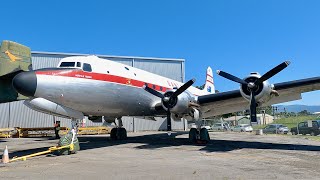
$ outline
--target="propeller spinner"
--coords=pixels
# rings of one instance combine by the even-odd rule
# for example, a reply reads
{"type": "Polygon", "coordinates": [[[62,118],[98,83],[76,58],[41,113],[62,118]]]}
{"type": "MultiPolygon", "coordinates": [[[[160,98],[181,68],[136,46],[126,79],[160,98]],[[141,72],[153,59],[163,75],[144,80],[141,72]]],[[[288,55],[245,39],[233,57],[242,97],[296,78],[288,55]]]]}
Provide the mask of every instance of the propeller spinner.
{"type": "Polygon", "coordinates": [[[255,97],[257,95],[256,92],[259,86],[263,84],[263,82],[267,80],[275,75],[287,67],[290,63],[290,61],[286,61],[282,63],[270,70],[259,78],[252,82],[250,81],[246,81],[223,71],[217,70],[217,74],[225,78],[230,80],[241,84],[247,86],[249,91],[250,91],[250,114],[251,122],[257,122],[256,113],[256,107],[257,105],[255,97]]]}

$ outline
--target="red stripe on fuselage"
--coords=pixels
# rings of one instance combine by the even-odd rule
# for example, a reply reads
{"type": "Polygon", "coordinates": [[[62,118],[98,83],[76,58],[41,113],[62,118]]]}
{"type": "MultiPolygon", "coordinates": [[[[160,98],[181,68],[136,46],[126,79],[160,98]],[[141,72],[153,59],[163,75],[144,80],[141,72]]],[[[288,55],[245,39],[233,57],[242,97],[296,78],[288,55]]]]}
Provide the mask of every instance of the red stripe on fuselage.
{"type": "Polygon", "coordinates": [[[142,87],[146,84],[151,88],[155,89],[155,90],[164,92],[168,89],[172,89],[170,88],[154,84],[148,83],[142,81],[124,77],[108,74],[104,74],[91,72],[87,72],[79,70],[53,70],[47,71],[49,70],[45,71],[36,71],[36,74],[39,75],[59,76],[68,77],[81,78],[86,79],[90,79],[108,82],[117,83],[125,85],[133,86],[138,87],[142,87]]]}

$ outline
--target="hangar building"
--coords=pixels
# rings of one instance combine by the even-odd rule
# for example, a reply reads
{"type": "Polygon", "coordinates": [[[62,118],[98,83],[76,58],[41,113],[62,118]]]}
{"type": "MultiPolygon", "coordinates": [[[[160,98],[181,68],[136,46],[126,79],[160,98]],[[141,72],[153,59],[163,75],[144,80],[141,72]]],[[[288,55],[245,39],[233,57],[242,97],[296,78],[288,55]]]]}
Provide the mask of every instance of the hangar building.
{"type": "MultiPolygon", "coordinates": [[[[52,127],[54,123],[54,119],[61,122],[61,126],[70,127],[71,123],[70,119],[52,116],[32,110],[24,105],[22,100],[17,102],[5,103],[0,105],[0,112],[1,116],[0,123],[0,128],[15,127],[52,127]]],[[[150,57],[115,56],[105,55],[96,55],[99,57],[121,63],[141,69],[157,74],[182,82],[185,80],[185,59],[156,58],[150,57]]],[[[84,56],[89,54],[62,53],[54,52],[44,52],[32,51],[32,66],[34,70],[36,69],[52,67],[57,67],[60,59],[71,56],[84,56]]],[[[130,117],[123,117],[123,123],[125,128],[129,131],[156,130],[166,130],[166,118],[156,118],[157,121],[148,120],[130,117]]],[[[172,121],[172,129],[186,129],[187,124],[185,120],[181,121],[172,121]]],[[[84,120],[83,124],[86,126],[99,126],[103,124],[103,122],[99,123],[94,123],[89,120],[84,120]]]]}

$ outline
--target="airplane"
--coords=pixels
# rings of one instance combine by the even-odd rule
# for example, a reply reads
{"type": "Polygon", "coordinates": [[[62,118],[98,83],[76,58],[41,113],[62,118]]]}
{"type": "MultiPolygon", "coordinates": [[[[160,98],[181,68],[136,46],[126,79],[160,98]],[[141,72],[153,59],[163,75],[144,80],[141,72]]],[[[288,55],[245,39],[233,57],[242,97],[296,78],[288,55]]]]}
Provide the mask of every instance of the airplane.
{"type": "MultiPolygon", "coordinates": [[[[183,83],[133,67],[94,56],[74,56],[61,59],[57,67],[32,70],[13,70],[5,74],[15,74],[11,76],[13,89],[17,92],[16,97],[21,94],[29,98],[23,103],[34,110],[63,117],[67,117],[73,120],[82,119],[85,115],[91,120],[103,119],[107,122],[114,122],[116,118],[120,122],[112,130],[110,136],[113,140],[127,138],[127,132],[123,127],[121,117],[125,116],[140,117],[167,117],[167,131],[171,132],[171,121],[184,118],[190,121],[198,121],[205,118],[248,109],[249,104],[251,122],[257,122],[256,113],[256,108],[289,101],[301,99],[301,93],[320,90],[320,77],[316,77],[272,84],[268,83],[269,79],[287,67],[291,62],[285,61],[263,75],[253,71],[246,77],[242,79],[223,71],[218,70],[217,74],[225,78],[241,84],[239,89],[223,92],[215,93],[212,68],[208,67],[206,75],[206,81],[203,89],[199,89],[193,86],[195,78],[183,83]]],[[[195,142],[199,140],[206,142],[210,140],[209,134],[206,128],[190,128],[189,135],[190,141],[195,142]]],[[[13,63],[8,59],[1,59],[2,65],[13,63]]],[[[13,101],[15,98],[0,98],[1,102],[13,101]]],[[[24,46],[16,43],[12,46],[19,46],[22,50],[24,46]]]]}

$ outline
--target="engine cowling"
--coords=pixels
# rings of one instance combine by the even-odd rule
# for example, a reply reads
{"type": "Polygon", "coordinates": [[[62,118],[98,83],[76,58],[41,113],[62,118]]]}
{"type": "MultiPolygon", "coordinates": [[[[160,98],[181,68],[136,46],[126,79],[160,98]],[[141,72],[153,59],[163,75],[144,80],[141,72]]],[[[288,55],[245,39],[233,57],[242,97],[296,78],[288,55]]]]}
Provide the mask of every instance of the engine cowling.
{"type": "MultiPolygon", "coordinates": [[[[174,114],[179,114],[177,115],[186,114],[190,111],[190,103],[194,102],[195,104],[195,96],[190,93],[191,92],[185,91],[178,96],[174,98],[170,98],[172,99],[169,101],[164,101],[166,100],[162,99],[162,105],[165,110],[167,110],[169,107],[171,112],[174,114]]],[[[165,98],[171,96],[175,90],[168,90],[164,95],[165,98]]]]}
{"type": "MultiPolygon", "coordinates": [[[[264,81],[264,82],[254,88],[255,94],[255,98],[258,103],[262,103],[267,101],[270,100],[273,88],[273,85],[269,84],[269,82],[268,81],[264,81]]],[[[240,84],[240,92],[243,97],[247,100],[250,101],[250,90],[247,85],[240,84]]],[[[248,77],[244,78],[245,81],[249,83],[251,82],[253,83],[262,76],[259,73],[253,72],[248,77]]]]}

